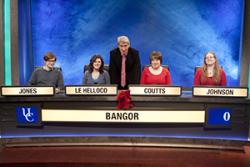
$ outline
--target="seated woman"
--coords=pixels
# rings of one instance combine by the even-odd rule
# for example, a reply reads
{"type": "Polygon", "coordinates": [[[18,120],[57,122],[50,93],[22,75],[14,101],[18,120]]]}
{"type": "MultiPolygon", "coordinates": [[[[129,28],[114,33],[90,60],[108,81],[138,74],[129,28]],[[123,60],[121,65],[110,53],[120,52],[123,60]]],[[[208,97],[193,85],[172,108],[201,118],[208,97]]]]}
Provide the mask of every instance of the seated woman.
{"type": "Polygon", "coordinates": [[[144,68],[141,79],[140,83],[143,84],[168,85],[172,85],[171,76],[169,70],[161,66],[162,62],[162,57],[161,52],[159,52],[153,51],[150,56],[150,61],[151,65],[148,67],[144,68]]]}
{"type": "Polygon", "coordinates": [[[83,80],[83,84],[87,84],[91,85],[96,84],[110,84],[110,77],[107,71],[105,70],[104,69],[104,63],[103,58],[99,55],[95,55],[90,59],[90,63],[89,64],[88,69],[84,74],[83,80]]]}
{"type": "Polygon", "coordinates": [[[209,52],[205,55],[204,59],[204,63],[202,67],[202,68],[197,69],[194,79],[194,84],[195,86],[200,85],[205,85],[222,86],[226,86],[227,82],[226,80],[226,76],[224,71],[220,66],[216,57],[215,53],[211,52],[209,52]]]}

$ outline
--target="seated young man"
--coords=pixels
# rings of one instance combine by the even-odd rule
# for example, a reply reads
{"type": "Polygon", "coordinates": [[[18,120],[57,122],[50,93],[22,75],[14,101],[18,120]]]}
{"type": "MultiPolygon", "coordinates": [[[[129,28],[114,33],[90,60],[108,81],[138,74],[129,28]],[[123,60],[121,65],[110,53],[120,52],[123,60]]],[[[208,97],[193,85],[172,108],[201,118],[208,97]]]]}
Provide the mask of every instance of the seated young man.
{"type": "Polygon", "coordinates": [[[56,56],[51,52],[47,52],[44,57],[44,66],[41,68],[35,70],[32,74],[28,83],[28,85],[43,86],[52,86],[56,87],[56,92],[57,92],[64,87],[64,83],[63,78],[61,71],[55,70],[54,66],[56,61],[56,56]]]}

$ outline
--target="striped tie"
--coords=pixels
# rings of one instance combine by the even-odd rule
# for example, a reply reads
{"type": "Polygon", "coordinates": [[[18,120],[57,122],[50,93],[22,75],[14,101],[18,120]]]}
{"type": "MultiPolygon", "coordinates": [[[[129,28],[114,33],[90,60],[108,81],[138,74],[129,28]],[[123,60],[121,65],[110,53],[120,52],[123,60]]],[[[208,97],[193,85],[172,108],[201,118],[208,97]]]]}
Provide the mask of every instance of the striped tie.
{"type": "Polygon", "coordinates": [[[126,55],[122,55],[122,60],[121,75],[121,86],[124,87],[125,87],[126,83],[126,55]]]}

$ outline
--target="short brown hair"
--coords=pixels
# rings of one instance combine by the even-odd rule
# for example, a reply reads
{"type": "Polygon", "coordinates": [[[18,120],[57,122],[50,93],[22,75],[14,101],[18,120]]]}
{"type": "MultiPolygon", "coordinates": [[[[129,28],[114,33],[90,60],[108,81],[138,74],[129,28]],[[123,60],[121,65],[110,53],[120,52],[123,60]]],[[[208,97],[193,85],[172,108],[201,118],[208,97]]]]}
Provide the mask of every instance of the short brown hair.
{"type": "Polygon", "coordinates": [[[160,60],[161,65],[162,63],[162,56],[161,52],[157,51],[153,51],[150,56],[150,64],[152,61],[153,60],[155,59],[160,60]]]}
{"type": "Polygon", "coordinates": [[[47,61],[51,59],[55,59],[55,62],[57,58],[56,57],[52,52],[47,52],[44,56],[44,60],[47,61]]]}

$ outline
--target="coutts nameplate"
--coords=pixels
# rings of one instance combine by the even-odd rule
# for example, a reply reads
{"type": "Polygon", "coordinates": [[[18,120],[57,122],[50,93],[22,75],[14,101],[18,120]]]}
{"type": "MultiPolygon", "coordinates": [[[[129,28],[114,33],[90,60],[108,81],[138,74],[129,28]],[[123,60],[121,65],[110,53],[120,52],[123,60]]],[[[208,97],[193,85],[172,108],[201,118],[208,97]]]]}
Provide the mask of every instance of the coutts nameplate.
{"type": "Polygon", "coordinates": [[[50,86],[39,87],[27,86],[5,86],[1,87],[1,92],[2,96],[42,96],[53,95],[55,94],[55,90],[54,87],[50,86]]]}
{"type": "Polygon", "coordinates": [[[248,88],[238,87],[239,88],[223,87],[193,87],[193,96],[204,96],[221,97],[248,97],[248,88]]]}
{"type": "Polygon", "coordinates": [[[66,95],[117,95],[117,85],[95,85],[97,86],[91,85],[86,85],[82,86],[67,86],[65,87],[66,91],[66,95]]]}
{"type": "Polygon", "coordinates": [[[154,86],[146,85],[148,86],[141,85],[143,86],[137,85],[131,85],[129,86],[130,94],[133,95],[140,95],[161,96],[180,96],[181,94],[181,87],[177,86],[154,86]]]}

